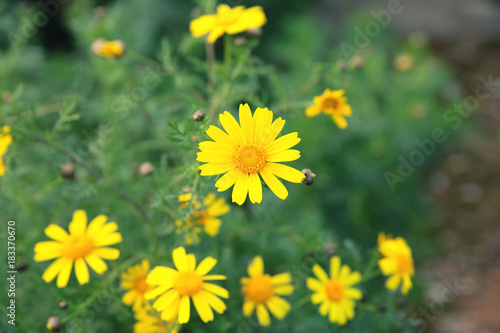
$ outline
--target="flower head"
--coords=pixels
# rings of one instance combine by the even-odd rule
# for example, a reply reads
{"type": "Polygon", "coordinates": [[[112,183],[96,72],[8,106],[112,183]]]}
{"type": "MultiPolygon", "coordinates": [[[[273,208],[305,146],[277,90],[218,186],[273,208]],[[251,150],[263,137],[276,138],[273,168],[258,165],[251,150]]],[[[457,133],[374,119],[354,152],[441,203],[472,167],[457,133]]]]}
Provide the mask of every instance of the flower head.
{"type": "Polygon", "coordinates": [[[272,276],[264,273],[264,265],[262,257],[258,256],[252,260],[247,270],[249,277],[241,277],[242,288],[242,292],[245,297],[245,301],[243,307],[243,312],[246,317],[250,316],[253,312],[255,308],[260,326],[268,326],[270,323],[270,318],[268,310],[278,319],[283,319],[290,309],[290,304],[278,295],[289,295],[293,293],[294,289],[291,283],[291,275],[288,273],[283,273],[272,276]]]}
{"type": "Polygon", "coordinates": [[[323,269],[317,264],[313,266],[313,272],[317,278],[307,278],[307,287],[315,292],[311,297],[312,304],[321,304],[318,311],[324,316],[329,316],[329,322],[336,323],[343,325],[354,317],[355,300],[358,300],[362,298],[361,290],[351,287],[362,279],[359,272],[352,272],[348,266],[344,265],[341,266],[341,259],[337,256],[333,256],[330,261],[330,279],[323,269]]]}
{"type": "Polygon", "coordinates": [[[160,266],[155,267],[148,275],[146,282],[156,287],[145,295],[147,299],[153,299],[160,296],[153,304],[153,308],[161,313],[161,319],[167,321],[171,321],[177,318],[179,323],[183,324],[188,322],[190,318],[190,300],[191,298],[197,311],[202,321],[206,323],[214,319],[213,309],[220,314],[226,309],[226,305],[219,297],[225,298],[229,297],[228,291],[220,286],[205,282],[211,280],[222,280],[227,278],[222,275],[206,275],[216,264],[217,260],[211,257],[206,257],[196,268],[196,257],[192,254],[186,254],[185,250],[182,246],[173,250],[173,260],[177,270],[168,267],[160,266]]]}
{"type": "Polygon", "coordinates": [[[6,125],[5,125],[1,128],[0,135],[0,177],[4,175],[6,170],[6,166],[4,165],[2,160],[3,156],[7,151],[13,140],[12,135],[8,133],[10,133],[10,126],[6,125]]]}
{"type": "Polygon", "coordinates": [[[186,236],[186,244],[189,245],[201,242],[198,235],[201,231],[201,227],[209,236],[213,237],[217,235],[222,221],[218,217],[226,214],[230,211],[230,207],[223,198],[217,198],[214,193],[209,193],[201,203],[198,198],[190,193],[186,193],[178,197],[178,201],[182,203],[181,207],[186,207],[190,204],[193,211],[183,222],[179,220],[176,221],[177,229],[177,233],[184,233],[186,236]]]}
{"type": "Polygon", "coordinates": [[[232,8],[224,4],[222,4],[217,7],[217,13],[213,15],[204,15],[190,22],[190,28],[191,34],[195,37],[200,37],[208,33],[208,42],[213,43],[225,33],[230,34],[236,34],[246,30],[263,26],[266,22],[266,17],[261,7],[255,6],[247,9],[243,6],[239,6],[232,8]]]}
{"type": "Polygon", "coordinates": [[[124,42],[120,40],[108,41],[104,39],[97,39],[92,43],[91,48],[92,52],[97,55],[102,57],[111,58],[109,57],[117,58],[122,57],[125,51],[125,46],[124,42]]]}
{"type": "Polygon", "coordinates": [[[284,162],[296,160],[300,157],[300,151],[289,149],[301,141],[296,132],[288,134],[276,139],[284,125],[285,121],[279,118],[272,122],[273,113],[266,108],[256,108],[253,118],[249,105],[240,105],[239,112],[240,125],[228,111],[219,115],[219,119],[226,132],[214,126],[210,126],[206,133],[215,141],[207,141],[199,143],[200,151],[196,160],[207,163],[200,167],[202,177],[225,173],[215,184],[219,191],[225,191],[234,185],[232,196],[232,201],[240,205],[244,203],[248,193],[251,203],[260,203],[262,199],[262,186],[259,174],[275,195],[282,199],[288,197],[288,192],[284,186],[276,177],[277,176],[291,182],[300,183],[304,177],[303,173],[291,167],[275,162],[284,162]]]}
{"type": "Polygon", "coordinates": [[[305,110],[306,116],[311,117],[316,116],[322,112],[332,117],[333,121],[336,123],[339,128],[343,129],[347,127],[347,123],[344,117],[347,116],[351,116],[352,110],[350,106],[347,102],[347,98],[343,96],[346,91],[342,90],[331,91],[327,87],[321,96],[314,97],[314,105],[310,106],[305,110]]]}
{"type": "Polygon", "coordinates": [[[127,270],[121,274],[121,287],[128,291],[122,298],[123,303],[128,306],[133,306],[133,311],[144,311],[150,308],[150,306],[144,296],[146,292],[150,291],[153,287],[146,283],[146,277],[150,269],[150,263],[148,260],[144,259],[141,263],[127,268],[127,270]]]}
{"type": "Polygon", "coordinates": [[[405,72],[409,71],[413,68],[414,64],[414,60],[413,56],[407,53],[400,53],[394,60],[394,66],[397,71],[401,72],[405,72]]]}
{"type": "Polygon", "coordinates": [[[36,243],[34,250],[35,252],[34,261],[44,261],[58,258],[47,269],[41,277],[47,283],[51,281],[57,276],[57,287],[62,288],[67,285],[74,262],[76,276],[78,281],[81,285],[86,284],[89,280],[89,273],[87,265],[89,265],[96,273],[101,274],[107,270],[107,264],[101,259],[114,260],[119,257],[119,250],[105,246],[116,244],[122,241],[121,233],[116,232],[119,226],[114,222],[107,222],[107,217],[103,215],[96,216],[87,227],[87,216],[85,210],[76,210],[73,215],[73,218],[69,225],[69,235],[64,229],[57,225],[53,224],[49,225],[45,230],[45,234],[54,241],[47,241],[36,243]]]}
{"type": "Polygon", "coordinates": [[[135,318],[138,320],[136,324],[134,324],[134,333],[162,333],[166,332],[173,333],[178,333],[177,325],[173,322],[164,322],[160,317],[155,311],[137,311],[135,314],[135,318]]]}
{"type": "Polygon", "coordinates": [[[412,285],[411,277],[414,276],[414,266],[411,249],[403,238],[399,237],[393,239],[383,233],[379,233],[378,240],[378,244],[379,252],[382,254],[383,258],[379,259],[378,264],[383,274],[390,277],[386,282],[386,287],[391,290],[396,290],[400,284],[402,287],[402,293],[407,294],[412,285]]]}

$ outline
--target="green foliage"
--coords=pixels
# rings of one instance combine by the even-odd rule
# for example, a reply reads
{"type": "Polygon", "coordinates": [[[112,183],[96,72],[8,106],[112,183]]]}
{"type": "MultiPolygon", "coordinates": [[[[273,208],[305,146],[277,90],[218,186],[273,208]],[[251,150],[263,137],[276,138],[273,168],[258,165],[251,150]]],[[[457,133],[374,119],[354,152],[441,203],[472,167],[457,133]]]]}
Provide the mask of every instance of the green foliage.
{"type": "MultiPolygon", "coordinates": [[[[351,40],[349,32],[335,36],[335,43],[325,42],[333,38],[309,14],[300,12],[306,7],[303,1],[293,1],[292,10],[261,1],[269,21],[261,38],[248,37],[247,46],[233,46],[234,36],[225,36],[215,44],[215,57],[207,60],[204,40],[189,36],[190,9],[195,5],[186,2],[157,0],[144,2],[125,0],[108,5],[105,16],[97,16],[89,1],[72,2],[61,10],[75,38],[76,50],[67,54],[47,54],[33,39],[24,45],[4,49],[0,55],[0,79],[3,96],[0,123],[11,125],[14,142],[3,159],[9,170],[0,181],[0,204],[3,220],[15,219],[17,232],[17,263],[27,263],[30,268],[17,274],[17,332],[43,332],[47,317],[57,315],[63,319],[67,332],[131,332],[134,321],[132,311],[121,303],[120,272],[146,258],[155,265],[172,266],[171,250],[184,244],[184,237],[175,233],[175,220],[184,218],[176,197],[189,190],[202,197],[214,190],[215,177],[199,177],[197,157],[198,143],[208,139],[205,129],[218,123],[218,114],[227,110],[236,116],[239,103],[248,102],[252,110],[265,106],[287,121],[283,133],[299,132],[301,159],[288,164],[298,169],[309,168],[317,175],[312,187],[286,183],[290,196],[283,202],[265,188],[263,202],[257,206],[247,202],[241,207],[233,204],[215,239],[203,234],[201,244],[186,248],[200,260],[209,255],[218,259],[214,272],[229,277],[223,284],[230,292],[227,315],[217,315],[214,321],[204,325],[194,313],[187,327],[194,332],[362,332],[415,331],[408,317],[412,309],[400,307],[400,294],[383,289],[385,278],[378,276],[360,285],[365,297],[357,306],[354,321],[341,327],[329,323],[310,302],[310,293],[304,282],[315,262],[327,268],[332,249],[351,267],[367,276],[376,269],[376,241],[379,230],[407,238],[417,263],[433,254],[433,246],[428,219],[430,207],[423,194],[422,174],[438,159],[442,146],[391,192],[384,175],[386,171],[397,172],[400,154],[406,158],[416,148],[414,139],[428,139],[435,128],[448,128],[441,115],[446,106],[436,98],[439,91],[453,82],[447,70],[419,42],[396,42],[386,30],[361,52],[365,67],[341,70],[339,42],[351,40]],[[102,213],[117,222],[124,241],[116,246],[121,252],[120,259],[108,262],[109,270],[101,277],[91,271],[90,283],[80,287],[73,273],[67,288],[58,289],[53,282],[47,285],[40,278],[48,264],[33,261],[34,244],[47,239],[42,230],[52,223],[66,228],[75,209],[85,209],[90,218],[102,213]],[[246,265],[255,255],[263,255],[267,273],[292,272],[296,293],[288,298],[293,310],[282,322],[272,318],[271,328],[258,328],[255,317],[243,318],[239,278],[246,275],[246,265]],[[341,130],[324,114],[307,119],[303,111],[325,88],[344,89],[354,112],[347,129],[341,130]],[[128,49],[121,59],[103,59],[88,51],[94,38],[123,39],[128,49]],[[404,51],[415,59],[415,65],[408,73],[394,70],[394,57],[404,51]],[[76,166],[76,181],[70,181],[61,176],[60,165],[70,162],[76,166]],[[139,163],[150,161],[155,169],[147,178],[137,171],[139,163]],[[206,112],[205,120],[196,123],[190,116],[199,108],[206,112]],[[63,311],[56,306],[60,300],[68,300],[69,308],[63,311]],[[387,307],[385,313],[378,310],[379,303],[387,307]]],[[[418,306],[422,288],[417,275],[415,289],[410,292],[412,306],[418,306]]],[[[11,19],[3,20],[7,13],[0,17],[0,29],[7,34],[17,29],[11,19]]],[[[31,17],[36,7],[8,9],[18,17],[31,17]]],[[[230,190],[219,194],[230,203],[230,190]]],[[[1,304],[6,304],[6,296],[0,295],[1,304]]],[[[7,271],[3,261],[0,269],[7,271]]]]}

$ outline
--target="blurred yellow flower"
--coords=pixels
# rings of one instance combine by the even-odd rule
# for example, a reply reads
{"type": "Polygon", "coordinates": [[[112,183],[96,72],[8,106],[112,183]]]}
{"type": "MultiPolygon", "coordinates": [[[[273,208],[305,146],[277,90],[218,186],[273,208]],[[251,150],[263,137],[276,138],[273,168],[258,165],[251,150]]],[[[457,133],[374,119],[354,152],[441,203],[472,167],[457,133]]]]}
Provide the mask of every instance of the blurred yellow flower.
{"type": "Polygon", "coordinates": [[[121,274],[121,281],[120,286],[124,289],[129,291],[122,298],[123,303],[128,306],[133,306],[133,311],[145,311],[151,308],[144,296],[146,292],[150,291],[153,287],[146,283],[146,277],[150,269],[150,263],[148,260],[144,259],[141,263],[127,268],[127,270],[121,274]]]}
{"type": "Polygon", "coordinates": [[[249,106],[241,104],[239,108],[239,117],[241,125],[237,123],[236,119],[227,111],[219,115],[219,119],[226,132],[214,126],[210,126],[206,134],[215,141],[204,141],[199,144],[200,151],[197,156],[197,161],[207,163],[199,167],[202,176],[209,176],[223,174],[215,184],[219,192],[227,190],[234,185],[232,196],[232,201],[240,205],[244,203],[248,193],[251,203],[260,203],[262,199],[262,186],[259,174],[275,195],[281,199],[285,199],[288,195],[286,188],[275,176],[294,183],[300,183],[304,177],[303,173],[291,167],[275,162],[285,162],[297,160],[300,156],[300,151],[289,149],[301,141],[296,132],[288,134],[276,139],[286,122],[279,117],[273,123],[273,112],[267,109],[257,108],[253,117],[249,106]]]}
{"type": "Polygon", "coordinates": [[[135,317],[138,321],[134,326],[134,333],[163,333],[167,332],[172,333],[178,333],[178,329],[176,324],[173,324],[173,322],[167,323],[160,319],[159,313],[148,311],[139,311],[135,313],[135,317]]]}
{"type": "Polygon", "coordinates": [[[294,289],[291,283],[292,279],[290,273],[283,273],[272,276],[264,273],[264,264],[261,256],[257,256],[251,262],[247,270],[249,277],[245,277],[241,278],[242,288],[242,292],[245,297],[245,301],[243,305],[243,312],[245,317],[250,316],[256,308],[258,321],[261,326],[270,326],[270,318],[268,310],[277,318],[280,320],[284,318],[290,309],[290,304],[282,298],[276,295],[289,295],[293,293],[294,289]]]}
{"type": "Polygon", "coordinates": [[[316,116],[322,112],[330,116],[340,129],[343,129],[347,127],[347,123],[344,117],[352,115],[352,111],[351,106],[347,103],[347,99],[348,98],[344,97],[345,91],[341,90],[332,91],[327,88],[321,96],[314,97],[314,105],[308,107],[305,111],[306,116],[311,117],[316,116]]]}
{"type": "Polygon", "coordinates": [[[333,256],[330,261],[330,279],[323,269],[317,264],[313,266],[313,272],[317,278],[307,278],[307,287],[315,292],[311,297],[312,304],[320,304],[319,311],[322,316],[329,316],[329,321],[341,325],[345,324],[354,317],[355,300],[360,300],[362,296],[361,290],[351,287],[361,280],[361,276],[359,272],[351,272],[350,268],[346,265],[341,265],[341,259],[337,256],[333,256]]]}
{"type": "Polygon", "coordinates": [[[92,43],[91,48],[92,52],[97,55],[103,57],[110,58],[108,57],[118,58],[124,55],[125,50],[125,46],[124,42],[120,40],[108,41],[104,39],[97,39],[92,43]]]}
{"type": "Polygon", "coordinates": [[[196,267],[196,257],[192,254],[186,254],[185,250],[182,246],[173,250],[173,260],[177,270],[168,267],[160,266],[155,267],[148,275],[146,281],[149,285],[155,285],[154,289],[146,293],[146,299],[153,299],[160,296],[153,304],[153,308],[161,313],[161,319],[167,321],[172,321],[177,318],[179,324],[184,324],[188,322],[190,318],[190,300],[191,298],[197,311],[202,321],[206,323],[214,319],[213,310],[221,314],[226,308],[226,304],[218,297],[228,298],[229,294],[227,290],[217,285],[205,282],[211,280],[223,280],[227,278],[222,275],[206,275],[216,264],[217,260],[211,257],[207,257],[196,267]]]}
{"type": "Polygon", "coordinates": [[[10,126],[6,125],[5,125],[1,128],[0,135],[0,177],[4,175],[5,175],[6,167],[3,163],[3,157],[7,151],[13,140],[12,135],[8,133],[10,133],[10,126]]]}
{"type": "Polygon", "coordinates": [[[402,284],[402,293],[407,294],[412,287],[411,277],[414,276],[414,266],[411,249],[403,238],[399,237],[393,239],[383,233],[379,233],[378,240],[378,248],[383,257],[377,262],[383,274],[390,277],[386,282],[386,287],[391,290],[396,290],[402,284]]]}
{"type": "Polygon", "coordinates": [[[41,278],[47,283],[53,280],[57,276],[57,287],[62,288],[67,285],[74,262],[76,276],[78,281],[81,285],[86,284],[89,280],[89,273],[87,265],[89,265],[96,273],[101,274],[107,270],[107,264],[101,259],[113,260],[118,259],[120,252],[116,249],[105,246],[116,244],[122,242],[122,237],[120,233],[116,232],[118,228],[116,222],[110,222],[106,223],[107,219],[106,215],[100,215],[94,218],[87,228],[87,216],[85,210],[76,210],[73,215],[73,218],[69,225],[69,235],[64,229],[57,225],[53,224],[49,225],[45,230],[45,234],[54,241],[47,241],[36,243],[34,250],[35,252],[34,261],[45,261],[57,258],[47,269],[41,278]]]}
{"type": "Polygon", "coordinates": [[[230,34],[236,34],[246,30],[263,26],[266,22],[266,17],[261,7],[255,6],[247,9],[243,6],[239,6],[232,8],[224,4],[222,4],[217,7],[217,13],[213,15],[204,15],[190,22],[190,32],[195,37],[199,37],[208,34],[208,42],[213,43],[225,33],[230,34]]]}
{"type": "Polygon", "coordinates": [[[395,58],[394,62],[394,66],[396,70],[400,72],[404,72],[408,71],[412,69],[414,65],[414,60],[413,56],[407,53],[401,53],[395,58]]]}
{"type": "Polygon", "coordinates": [[[182,203],[181,207],[185,207],[190,204],[193,211],[192,214],[183,221],[178,220],[176,221],[177,231],[178,234],[184,233],[186,236],[186,245],[191,245],[195,243],[201,242],[198,235],[201,231],[201,226],[207,234],[212,237],[216,236],[219,232],[219,228],[222,222],[218,217],[226,214],[230,211],[230,207],[223,198],[217,198],[215,194],[211,193],[207,195],[202,204],[198,199],[189,192],[178,197],[178,201],[182,203]]]}

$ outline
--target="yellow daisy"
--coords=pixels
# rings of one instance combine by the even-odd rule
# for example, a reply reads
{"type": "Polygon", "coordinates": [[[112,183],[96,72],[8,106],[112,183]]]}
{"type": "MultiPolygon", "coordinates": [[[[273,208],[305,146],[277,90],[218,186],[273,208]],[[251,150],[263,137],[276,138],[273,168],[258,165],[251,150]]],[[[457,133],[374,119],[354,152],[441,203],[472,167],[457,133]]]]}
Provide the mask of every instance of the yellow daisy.
{"type": "Polygon", "coordinates": [[[190,22],[190,32],[195,37],[199,37],[208,34],[208,42],[213,43],[225,33],[230,34],[235,34],[254,28],[258,28],[262,26],[266,23],[266,17],[261,7],[255,6],[247,9],[243,6],[239,6],[232,8],[224,4],[217,6],[217,13],[213,15],[204,15],[190,22]]]}
{"type": "Polygon", "coordinates": [[[393,239],[383,233],[379,233],[378,240],[378,248],[383,257],[377,262],[383,274],[387,276],[391,276],[386,282],[386,287],[391,290],[396,290],[402,284],[402,293],[407,294],[412,287],[411,277],[414,276],[414,266],[411,249],[403,238],[399,237],[393,239]]]}
{"type": "Polygon", "coordinates": [[[207,234],[212,237],[216,236],[219,232],[219,228],[222,222],[218,217],[226,214],[230,211],[230,207],[223,198],[217,198],[215,194],[209,193],[201,203],[196,196],[194,196],[189,192],[178,197],[178,201],[182,203],[181,207],[185,207],[190,204],[193,211],[190,216],[185,219],[184,224],[181,220],[176,221],[177,228],[177,233],[186,233],[186,244],[189,245],[200,242],[198,234],[201,230],[201,226],[207,234]]]}
{"type": "Polygon", "coordinates": [[[134,326],[134,333],[163,333],[167,332],[172,333],[178,333],[177,325],[172,322],[168,323],[164,322],[160,317],[158,313],[154,312],[146,311],[139,311],[135,313],[135,317],[138,321],[134,326]]]}
{"type": "Polygon", "coordinates": [[[146,277],[150,269],[150,262],[145,259],[141,263],[127,268],[127,270],[121,274],[121,281],[120,286],[124,289],[129,291],[122,298],[123,303],[128,306],[133,306],[133,311],[143,311],[149,309],[150,305],[144,296],[146,292],[150,291],[153,287],[146,283],[146,277]]]}
{"type": "Polygon", "coordinates": [[[186,254],[185,250],[182,246],[173,250],[173,260],[177,270],[168,267],[160,266],[155,267],[148,275],[146,281],[149,285],[155,285],[154,289],[146,293],[146,299],[153,299],[160,296],[153,304],[153,308],[161,313],[161,319],[167,321],[172,321],[177,318],[180,325],[188,322],[190,318],[190,300],[191,298],[197,311],[202,321],[206,323],[215,319],[212,309],[221,314],[227,307],[219,297],[228,298],[229,295],[227,290],[217,285],[205,282],[211,280],[222,280],[227,278],[222,275],[206,275],[216,264],[217,260],[211,257],[206,257],[196,268],[196,257],[192,254],[186,254]]]}
{"type": "Polygon", "coordinates": [[[120,40],[108,41],[104,39],[97,39],[92,43],[91,48],[92,52],[97,55],[102,57],[111,58],[109,57],[117,58],[122,57],[125,51],[125,46],[124,42],[120,40]]]}
{"type": "Polygon", "coordinates": [[[317,278],[307,278],[307,287],[315,292],[311,297],[312,304],[320,304],[319,311],[322,316],[329,316],[329,321],[341,325],[345,324],[354,317],[355,300],[360,300],[362,296],[361,290],[351,287],[362,279],[359,272],[351,272],[350,268],[346,265],[341,265],[341,259],[337,256],[333,256],[330,261],[330,279],[323,269],[317,264],[313,266],[313,272],[317,278]]]}
{"type": "Polygon", "coordinates": [[[3,163],[2,159],[4,154],[6,153],[13,140],[12,135],[8,133],[10,133],[10,126],[6,125],[5,125],[1,128],[0,135],[0,177],[4,175],[5,175],[6,167],[3,163]]]}
{"type": "Polygon", "coordinates": [[[34,250],[35,252],[34,261],[45,261],[57,258],[47,269],[42,276],[43,280],[48,283],[57,276],[57,287],[62,288],[67,285],[74,262],[76,276],[78,281],[81,285],[86,284],[89,280],[89,273],[87,265],[89,265],[96,273],[101,274],[107,270],[107,264],[101,259],[113,260],[118,259],[120,252],[116,249],[105,246],[116,244],[122,241],[121,233],[116,232],[119,226],[114,222],[110,222],[106,223],[107,219],[106,215],[100,215],[94,218],[87,228],[87,216],[85,210],[76,210],[73,215],[73,218],[69,225],[69,235],[64,229],[57,225],[53,224],[49,225],[45,230],[45,234],[54,241],[47,241],[36,243],[34,250]]]}
{"type": "Polygon", "coordinates": [[[270,326],[270,318],[268,310],[277,318],[280,320],[284,318],[290,309],[290,304],[282,298],[276,295],[289,295],[293,293],[294,289],[291,283],[292,279],[290,273],[283,273],[272,276],[264,273],[264,264],[261,256],[257,256],[251,262],[247,270],[249,277],[245,277],[241,278],[242,288],[242,292],[245,297],[245,301],[243,305],[243,312],[245,317],[250,316],[256,308],[258,321],[261,326],[270,326]]]}
{"type": "Polygon", "coordinates": [[[314,105],[308,107],[305,111],[306,116],[311,117],[316,116],[322,112],[326,114],[331,116],[333,120],[341,130],[347,127],[347,123],[344,117],[352,115],[352,110],[350,106],[347,102],[347,98],[343,96],[345,92],[344,90],[340,90],[332,91],[327,88],[321,96],[314,97],[314,105]]]}
{"type": "Polygon", "coordinates": [[[285,199],[288,195],[286,188],[276,177],[277,176],[291,182],[300,183],[304,177],[303,173],[293,168],[275,162],[284,162],[297,160],[300,156],[300,151],[289,149],[301,141],[296,132],[288,134],[276,139],[285,124],[284,120],[279,118],[272,122],[273,113],[266,108],[257,108],[253,117],[249,105],[240,104],[239,111],[240,126],[232,115],[226,111],[218,117],[225,131],[211,125],[206,134],[215,141],[207,141],[199,143],[200,151],[197,158],[198,161],[207,163],[199,167],[202,176],[208,176],[224,174],[215,184],[219,192],[227,190],[234,185],[232,196],[232,201],[240,205],[244,203],[248,192],[251,203],[260,203],[262,199],[262,186],[259,174],[275,195],[281,199],[285,199]]]}

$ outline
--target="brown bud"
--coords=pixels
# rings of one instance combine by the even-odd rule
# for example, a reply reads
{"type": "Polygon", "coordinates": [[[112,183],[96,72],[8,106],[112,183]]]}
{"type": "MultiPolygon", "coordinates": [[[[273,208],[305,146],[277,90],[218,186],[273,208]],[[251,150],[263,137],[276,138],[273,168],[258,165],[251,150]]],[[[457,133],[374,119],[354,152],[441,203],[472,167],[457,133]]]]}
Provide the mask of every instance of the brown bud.
{"type": "Polygon", "coordinates": [[[107,12],[107,11],[106,7],[102,6],[99,6],[94,9],[94,14],[98,17],[102,17],[106,16],[107,12]]]}
{"type": "Polygon", "coordinates": [[[9,103],[11,101],[12,97],[12,93],[9,91],[4,91],[2,95],[2,99],[4,103],[9,103]]]}
{"type": "Polygon", "coordinates": [[[196,111],[195,111],[192,116],[193,120],[196,121],[202,121],[204,119],[205,115],[204,111],[200,109],[196,111]]]}
{"type": "Polygon", "coordinates": [[[197,143],[198,141],[199,143],[199,137],[197,136],[192,136],[191,138],[193,142],[197,143]]]}
{"type": "Polygon", "coordinates": [[[352,61],[352,65],[354,69],[359,70],[359,71],[364,69],[365,65],[365,63],[362,57],[358,55],[356,56],[354,56],[351,61],[352,61]]]}
{"type": "Polygon", "coordinates": [[[246,30],[246,34],[251,37],[260,37],[262,34],[262,30],[259,28],[253,28],[246,30]]]}
{"type": "Polygon", "coordinates": [[[248,42],[248,40],[244,37],[239,37],[234,40],[234,45],[237,46],[243,46],[247,44],[248,42]]]}
{"type": "Polygon", "coordinates": [[[63,309],[67,309],[68,305],[67,301],[63,300],[64,301],[59,302],[58,306],[60,307],[58,308],[65,310],[63,309]]]}
{"type": "Polygon", "coordinates": [[[303,169],[302,172],[304,174],[305,178],[302,179],[302,184],[309,186],[313,184],[314,180],[316,175],[309,169],[303,169]]]}
{"type": "Polygon", "coordinates": [[[337,252],[337,248],[335,244],[331,243],[326,243],[323,248],[323,253],[324,251],[325,256],[330,257],[334,256],[337,252]]]}
{"type": "Polygon", "coordinates": [[[47,326],[46,324],[47,329],[51,332],[60,332],[62,328],[62,323],[60,318],[55,316],[51,316],[47,321],[47,326]]]}
{"type": "Polygon", "coordinates": [[[27,270],[29,266],[27,262],[21,262],[19,266],[17,267],[17,271],[22,272],[26,271],[27,270]]]}
{"type": "Polygon", "coordinates": [[[60,168],[60,172],[62,177],[70,181],[74,181],[75,179],[75,166],[71,163],[64,163],[60,168]]]}
{"type": "Polygon", "coordinates": [[[154,169],[152,164],[149,162],[144,162],[140,164],[138,170],[140,175],[145,176],[152,174],[154,169]]]}
{"type": "Polygon", "coordinates": [[[341,59],[342,60],[339,60],[337,64],[337,68],[342,72],[343,72],[347,71],[348,65],[347,67],[347,62],[345,60],[341,59]]]}

